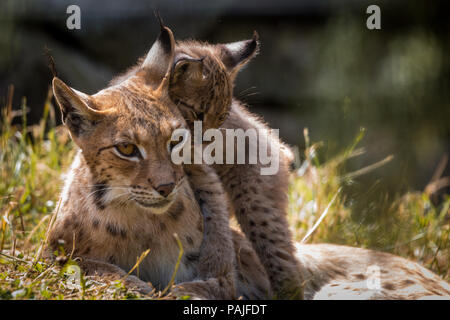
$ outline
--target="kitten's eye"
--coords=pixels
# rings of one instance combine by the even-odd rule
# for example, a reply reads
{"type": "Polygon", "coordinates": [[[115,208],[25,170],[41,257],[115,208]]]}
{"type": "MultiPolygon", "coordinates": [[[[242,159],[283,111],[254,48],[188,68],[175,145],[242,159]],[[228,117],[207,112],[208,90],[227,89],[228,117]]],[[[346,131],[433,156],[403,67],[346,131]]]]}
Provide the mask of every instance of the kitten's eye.
{"type": "Polygon", "coordinates": [[[139,157],[140,155],[139,149],[138,149],[136,145],[132,144],[122,143],[124,144],[119,144],[115,146],[115,148],[118,152],[121,155],[127,157],[139,157]]]}

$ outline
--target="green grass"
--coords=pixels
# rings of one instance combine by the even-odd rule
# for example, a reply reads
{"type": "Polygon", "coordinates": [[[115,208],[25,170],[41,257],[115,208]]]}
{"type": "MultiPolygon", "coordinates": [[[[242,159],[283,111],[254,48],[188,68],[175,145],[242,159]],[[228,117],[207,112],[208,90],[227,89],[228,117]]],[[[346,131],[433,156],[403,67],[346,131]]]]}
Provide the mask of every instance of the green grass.
{"type": "MultiPolygon", "coordinates": [[[[55,126],[55,111],[51,101],[50,90],[40,124],[27,126],[26,115],[26,103],[24,99],[21,111],[12,111],[12,89],[5,104],[1,109],[0,144],[0,299],[137,299],[141,297],[125,289],[121,281],[111,282],[95,277],[79,278],[80,282],[70,283],[73,261],[69,260],[65,265],[48,264],[40,258],[40,251],[45,241],[46,232],[52,215],[56,208],[62,183],[61,175],[67,170],[74,155],[74,146],[64,128],[55,126]]],[[[366,203],[372,210],[362,210],[357,199],[349,196],[348,188],[357,183],[359,176],[382,165],[391,158],[353,173],[345,172],[345,164],[348,159],[359,155],[363,150],[355,148],[363,135],[358,136],[354,144],[346,150],[325,162],[320,162],[316,155],[321,144],[310,145],[308,136],[305,130],[306,149],[303,164],[292,177],[289,195],[289,218],[296,241],[301,241],[322,216],[323,219],[305,241],[309,243],[329,242],[376,249],[391,252],[421,263],[448,281],[450,277],[449,236],[450,231],[449,212],[450,200],[448,196],[438,205],[432,204],[430,192],[410,192],[404,195],[381,197],[376,201],[366,203]]],[[[161,298],[160,293],[155,293],[152,298],[161,298]]]]}
{"type": "Polygon", "coordinates": [[[324,216],[321,222],[310,236],[306,238],[305,243],[333,243],[373,249],[393,253],[418,262],[435,272],[448,281],[450,280],[450,196],[446,195],[439,204],[434,204],[431,198],[436,185],[449,179],[436,177],[423,191],[412,191],[402,195],[392,196],[377,190],[377,185],[367,187],[364,195],[356,192],[356,197],[351,192],[352,186],[358,183],[358,177],[378,168],[391,160],[390,156],[374,164],[351,173],[345,172],[344,165],[350,158],[364,154],[364,149],[355,149],[364,134],[363,130],[357,137],[354,144],[340,154],[321,164],[317,158],[317,150],[320,144],[309,146],[307,129],[305,133],[306,146],[304,166],[298,169],[291,182],[289,196],[289,214],[290,222],[296,240],[301,241],[314,226],[320,217],[324,216]]]}

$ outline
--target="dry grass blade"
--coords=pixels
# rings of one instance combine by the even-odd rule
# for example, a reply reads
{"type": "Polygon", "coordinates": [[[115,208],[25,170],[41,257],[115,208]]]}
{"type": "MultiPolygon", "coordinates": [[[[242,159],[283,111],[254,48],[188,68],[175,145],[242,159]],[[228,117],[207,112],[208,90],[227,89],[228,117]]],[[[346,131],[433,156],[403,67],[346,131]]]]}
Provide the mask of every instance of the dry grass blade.
{"type": "Polygon", "coordinates": [[[44,54],[47,58],[48,66],[53,76],[54,77],[58,77],[58,74],[56,69],[56,65],[53,57],[50,50],[46,45],[44,48],[44,54]]]}
{"type": "Polygon", "coordinates": [[[12,104],[14,92],[14,87],[13,85],[9,85],[8,87],[8,91],[6,107],[5,106],[6,117],[7,123],[11,123],[12,117],[12,104]]]}
{"type": "Polygon", "coordinates": [[[29,264],[31,263],[27,261],[19,258],[15,256],[9,255],[3,252],[0,252],[0,256],[2,256],[8,259],[13,261],[17,261],[21,262],[25,264],[29,264]]]}
{"type": "Polygon", "coordinates": [[[177,234],[175,233],[174,232],[174,236],[180,249],[179,254],[175,268],[171,278],[168,284],[164,290],[162,291],[160,295],[163,296],[172,286],[175,280],[175,277],[178,271],[181,261],[184,251],[182,244],[177,234]]]}
{"type": "Polygon", "coordinates": [[[448,154],[444,154],[438,164],[429,183],[427,185],[424,190],[424,193],[430,196],[437,192],[439,190],[448,186],[450,186],[450,177],[445,177],[441,178],[442,174],[443,174],[445,169],[448,162],[448,154]]]}
{"type": "Polygon", "coordinates": [[[60,209],[62,199],[60,197],[57,208],[49,223],[48,228],[47,226],[46,236],[44,240],[41,244],[39,248],[34,261],[33,264],[34,265],[39,261],[42,255],[42,251],[44,247],[48,241],[49,233],[54,222],[55,221],[60,209]]]}
{"type": "Polygon", "coordinates": [[[445,178],[441,178],[432,182],[427,185],[424,191],[425,194],[430,195],[434,194],[435,193],[439,190],[448,186],[450,186],[450,177],[443,177],[445,178]]]}
{"type": "Polygon", "coordinates": [[[70,254],[69,259],[72,260],[73,255],[75,251],[76,241],[76,236],[75,232],[73,232],[72,243],[72,249],[70,254]]]}
{"type": "Polygon", "coordinates": [[[336,199],[341,190],[341,188],[339,188],[337,192],[329,203],[326,208],[321,215],[317,221],[314,225],[308,232],[301,241],[303,243],[308,239],[311,234],[315,231],[325,217],[327,215],[330,208],[336,199]]]}
{"type": "Polygon", "coordinates": [[[334,158],[333,161],[337,164],[343,163],[349,159],[359,156],[365,153],[365,148],[358,148],[352,151],[348,154],[341,155],[334,158]]]}
{"type": "Polygon", "coordinates": [[[350,173],[344,175],[339,179],[342,181],[355,178],[356,177],[365,174],[378,168],[382,166],[391,161],[394,157],[393,155],[388,156],[382,160],[372,164],[368,166],[350,173]]]}
{"type": "Polygon", "coordinates": [[[11,202],[6,206],[5,213],[1,216],[2,222],[2,240],[0,246],[0,252],[2,252],[4,248],[4,244],[6,235],[6,226],[8,225],[10,229],[11,235],[11,239],[14,243],[15,239],[15,235],[14,230],[12,223],[9,218],[9,215],[12,209],[11,202]]]}
{"type": "Polygon", "coordinates": [[[4,245],[6,234],[6,222],[3,217],[2,215],[1,220],[2,237],[2,239],[0,243],[0,252],[2,252],[4,247],[4,245]]]}
{"type": "Polygon", "coordinates": [[[50,215],[45,215],[36,225],[29,234],[25,240],[24,244],[24,248],[28,248],[30,242],[32,237],[42,225],[43,224],[50,218],[50,215]]]}
{"type": "Polygon", "coordinates": [[[135,269],[139,267],[139,266],[142,262],[147,256],[149,253],[151,249],[147,249],[149,250],[144,251],[137,260],[136,264],[133,267],[123,278],[124,279],[130,275],[135,269]]]}
{"type": "Polygon", "coordinates": [[[431,183],[439,179],[442,175],[448,162],[448,154],[444,154],[438,164],[436,168],[430,181],[430,183],[431,183]]]}

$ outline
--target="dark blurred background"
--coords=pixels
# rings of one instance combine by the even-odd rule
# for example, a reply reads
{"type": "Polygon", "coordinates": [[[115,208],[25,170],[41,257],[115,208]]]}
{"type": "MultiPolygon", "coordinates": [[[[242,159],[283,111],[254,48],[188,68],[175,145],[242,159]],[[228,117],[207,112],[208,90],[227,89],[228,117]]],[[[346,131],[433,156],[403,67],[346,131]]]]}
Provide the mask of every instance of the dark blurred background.
{"type": "MultiPolygon", "coordinates": [[[[60,77],[76,89],[91,93],[103,88],[114,75],[125,70],[150,48],[160,29],[152,11],[158,9],[165,22],[173,31],[177,39],[191,38],[213,42],[230,42],[250,38],[254,30],[258,31],[262,44],[260,54],[240,73],[234,94],[250,105],[250,110],[263,115],[272,127],[280,129],[280,134],[289,144],[299,146],[300,154],[304,147],[303,128],[309,128],[311,142],[324,141],[319,157],[325,161],[352,144],[362,127],[366,129],[366,135],[359,145],[367,150],[365,154],[350,161],[346,168],[349,172],[364,167],[393,154],[394,160],[382,167],[358,179],[359,193],[363,195],[371,186],[383,193],[399,194],[409,190],[424,189],[442,157],[450,151],[449,49],[450,39],[450,13],[448,1],[372,1],[342,0],[330,1],[308,0],[196,1],[166,0],[162,1],[58,0],[0,0],[0,94],[2,106],[6,99],[8,85],[15,86],[14,107],[19,108],[25,96],[30,110],[28,118],[35,123],[41,116],[51,77],[44,51],[46,45],[52,52],[60,77]],[[371,3],[381,7],[381,30],[367,30],[366,25],[366,9],[371,3]],[[81,9],[81,30],[66,29],[67,7],[76,3],[81,9]]],[[[448,164],[444,175],[450,175],[448,164]]]]}

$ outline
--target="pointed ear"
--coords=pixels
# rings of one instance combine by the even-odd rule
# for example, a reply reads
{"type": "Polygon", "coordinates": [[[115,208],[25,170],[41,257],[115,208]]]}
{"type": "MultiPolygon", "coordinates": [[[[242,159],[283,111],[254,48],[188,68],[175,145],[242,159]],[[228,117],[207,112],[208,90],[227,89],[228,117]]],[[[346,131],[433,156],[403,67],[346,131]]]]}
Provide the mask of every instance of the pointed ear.
{"type": "Polygon", "coordinates": [[[168,78],[174,55],[175,43],[172,31],[167,27],[163,25],[161,19],[160,21],[161,30],[157,39],[152,46],[142,64],[142,67],[146,72],[147,81],[157,87],[161,85],[166,76],[168,78]]]}
{"type": "Polygon", "coordinates": [[[58,78],[54,77],[52,82],[54,95],[62,113],[62,121],[69,129],[73,137],[77,137],[91,130],[97,120],[103,116],[105,112],[93,109],[89,106],[90,102],[90,96],[71,88],[58,78]]]}
{"type": "Polygon", "coordinates": [[[259,37],[256,31],[255,31],[252,39],[246,40],[225,44],[219,44],[221,59],[231,76],[234,77],[241,68],[245,65],[258,53],[259,49],[259,37]]]}
{"type": "Polygon", "coordinates": [[[182,83],[190,83],[194,86],[200,85],[204,81],[203,70],[203,58],[197,59],[191,57],[185,54],[181,54],[176,56],[173,64],[170,82],[171,86],[177,86],[182,83]]]}

